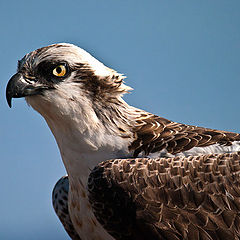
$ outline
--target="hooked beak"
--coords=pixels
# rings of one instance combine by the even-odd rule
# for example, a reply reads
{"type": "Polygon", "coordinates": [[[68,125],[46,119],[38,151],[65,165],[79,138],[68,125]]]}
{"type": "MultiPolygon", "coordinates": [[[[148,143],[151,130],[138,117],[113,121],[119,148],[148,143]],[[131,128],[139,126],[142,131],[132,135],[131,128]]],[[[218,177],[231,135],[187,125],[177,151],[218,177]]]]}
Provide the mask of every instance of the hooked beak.
{"type": "Polygon", "coordinates": [[[26,80],[22,74],[23,73],[16,73],[16,74],[12,76],[7,85],[6,92],[6,96],[7,102],[10,108],[11,108],[12,104],[11,105],[12,99],[13,98],[22,98],[20,97],[30,96],[34,95],[41,94],[43,90],[49,88],[45,86],[41,86],[35,82],[30,81],[26,81],[26,80]]]}

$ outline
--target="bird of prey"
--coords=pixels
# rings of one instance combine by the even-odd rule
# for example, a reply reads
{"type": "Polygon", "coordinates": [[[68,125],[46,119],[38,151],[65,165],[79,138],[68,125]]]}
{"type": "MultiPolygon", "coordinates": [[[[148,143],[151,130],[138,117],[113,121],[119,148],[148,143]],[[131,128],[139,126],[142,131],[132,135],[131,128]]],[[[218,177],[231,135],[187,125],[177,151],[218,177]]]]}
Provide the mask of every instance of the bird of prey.
{"type": "Polygon", "coordinates": [[[128,105],[121,97],[132,89],[124,84],[124,76],[107,67],[81,48],[71,44],[60,43],[38,49],[26,55],[19,61],[17,72],[8,83],[6,91],[7,102],[11,108],[11,99],[24,97],[29,105],[43,116],[56,139],[67,174],[57,182],[53,191],[53,206],[61,222],[72,239],[91,240],[134,240],[159,239],[174,240],[187,239],[191,240],[240,239],[240,233],[240,152],[240,134],[177,123],[128,105]]]}

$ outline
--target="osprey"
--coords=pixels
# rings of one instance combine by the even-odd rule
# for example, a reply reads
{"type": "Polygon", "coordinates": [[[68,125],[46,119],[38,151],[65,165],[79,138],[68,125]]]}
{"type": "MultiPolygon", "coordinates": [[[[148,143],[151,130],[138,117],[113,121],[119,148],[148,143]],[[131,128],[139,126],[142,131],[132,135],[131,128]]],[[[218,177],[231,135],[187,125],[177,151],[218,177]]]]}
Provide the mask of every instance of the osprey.
{"type": "Polygon", "coordinates": [[[7,102],[11,108],[11,98],[25,97],[27,103],[44,117],[56,140],[68,175],[58,181],[53,191],[53,206],[64,227],[72,239],[92,240],[135,239],[167,239],[171,240],[190,239],[239,239],[240,235],[240,174],[240,134],[215,130],[177,123],[128,105],[121,97],[132,89],[123,83],[124,76],[105,66],[84,50],[71,44],[60,43],[38,49],[28,54],[19,61],[17,72],[8,83],[6,91],[7,102]]]}

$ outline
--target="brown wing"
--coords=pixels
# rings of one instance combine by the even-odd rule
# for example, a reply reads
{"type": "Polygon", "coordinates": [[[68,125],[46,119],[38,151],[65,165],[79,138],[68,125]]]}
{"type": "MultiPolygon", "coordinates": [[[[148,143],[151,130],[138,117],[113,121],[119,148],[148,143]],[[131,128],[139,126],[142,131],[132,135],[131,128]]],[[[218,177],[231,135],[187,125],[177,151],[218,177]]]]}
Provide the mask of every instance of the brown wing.
{"type": "Polygon", "coordinates": [[[194,147],[204,147],[209,146],[213,144],[218,143],[222,145],[231,145],[233,141],[240,141],[240,135],[236,133],[214,130],[206,128],[199,127],[177,123],[154,115],[145,116],[141,118],[136,121],[136,125],[133,130],[135,135],[135,139],[129,147],[129,150],[134,152],[134,157],[137,157],[139,153],[144,152],[146,155],[166,149],[168,153],[175,154],[189,150],[194,147]]]}
{"type": "Polygon", "coordinates": [[[237,240],[240,236],[240,153],[231,153],[233,154],[211,155],[199,156],[184,158],[185,157],[150,159],[143,158],[131,159],[118,159],[105,162],[101,164],[93,170],[89,178],[89,198],[96,216],[106,229],[117,239],[137,239],[144,240],[148,239],[183,240],[224,240],[226,239],[237,240]]]}

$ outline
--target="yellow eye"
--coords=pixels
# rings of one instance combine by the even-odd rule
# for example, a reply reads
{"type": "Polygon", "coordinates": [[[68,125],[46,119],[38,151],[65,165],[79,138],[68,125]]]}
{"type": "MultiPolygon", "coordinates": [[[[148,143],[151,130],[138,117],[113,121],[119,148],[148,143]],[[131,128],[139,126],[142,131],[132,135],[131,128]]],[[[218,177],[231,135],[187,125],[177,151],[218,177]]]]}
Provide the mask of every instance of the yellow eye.
{"type": "Polygon", "coordinates": [[[54,67],[53,74],[56,76],[61,77],[65,76],[65,75],[67,71],[66,67],[63,65],[58,65],[55,69],[54,67]]]}

